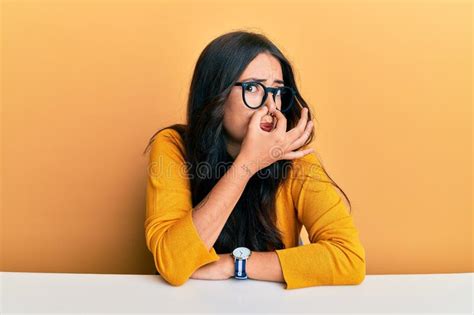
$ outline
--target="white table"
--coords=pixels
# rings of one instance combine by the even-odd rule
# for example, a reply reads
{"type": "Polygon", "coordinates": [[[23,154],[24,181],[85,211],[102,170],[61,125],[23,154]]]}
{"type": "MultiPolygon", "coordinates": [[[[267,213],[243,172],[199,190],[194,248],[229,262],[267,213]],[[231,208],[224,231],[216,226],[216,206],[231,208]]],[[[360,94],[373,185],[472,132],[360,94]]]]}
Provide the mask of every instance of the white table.
{"type": "Polygon", "coordinates": [[[78,312],[87,313],[141,313],[145,312],[164,313],[223,313],[232,312],[245,313],[249,312],[290,313],[328,313],[411,312],[464,313],[471,314],[473,309],[472,298],[473,273],[410,275],[367,275],[363,283],[359,285],[331,286],[318,286],[285,291],[283,283],[253,280],[201,280],[191,279],[180,287],[168,285],[159,275],[74,274],[68,273],[33,273],[1,272],[1,314],[17,312],[68,313],[78,312]]]}

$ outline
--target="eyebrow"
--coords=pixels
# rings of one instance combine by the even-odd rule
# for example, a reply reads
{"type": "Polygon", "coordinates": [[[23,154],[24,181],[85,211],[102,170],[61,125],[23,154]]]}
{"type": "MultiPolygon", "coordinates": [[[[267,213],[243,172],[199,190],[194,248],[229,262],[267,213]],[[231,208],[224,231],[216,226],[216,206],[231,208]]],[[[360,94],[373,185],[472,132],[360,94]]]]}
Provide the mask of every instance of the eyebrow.
{"type": "MultiPolygon", "coordinates": [[[[260,82],[266,82],[266,79],[260,79],[252,77],[251,78],[247,78],[247,79],[241,81],[246,81],[250,80],[260,82]]],[[[277,83],[284,84],[284,81],[280,80],[276,79],[278,80],[274,80],[274,83],[277,83]]]]}

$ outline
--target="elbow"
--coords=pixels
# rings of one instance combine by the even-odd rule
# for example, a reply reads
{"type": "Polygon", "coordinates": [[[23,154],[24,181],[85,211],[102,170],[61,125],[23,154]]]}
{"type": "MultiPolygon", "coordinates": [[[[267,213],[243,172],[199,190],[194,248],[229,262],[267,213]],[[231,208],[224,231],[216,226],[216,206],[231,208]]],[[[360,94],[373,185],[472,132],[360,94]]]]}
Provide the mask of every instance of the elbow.
{"type": "Polygon", "coordinates": [[[164,274],[160,272],[160,274],[165,281],[169,284],[173,286],[181,286],[185,283],[187,282],[188,278],[175,274],[164,274]]]}
{"type": "Polygon", "coordinates": [[[358,255],[354,257],[353,263],[352,265],[354,266],[353,273],[354,277],[353,278],[353,284],[357,284],[356,285],[360,284],[364,281],[366,274],[366,266],[365,251],[363,247],[361,247],[362,249],[361,253],[358,255]]]}
{"type": "Polygon", "coordinates": [[[165,281],[171,285],[176,286],[182,286],[191,277],[187,275],[186,268],[183,267],[180,260],[173,259],[173,256],[168,254],[164,254],[164,251],[161,249],[159,244],[157,244],[152,247],[153,249],[153,255],[154,259],[155,267],[159,274],[165,281]]]}
{"type": "Polygon", "coordinates": [[[159,273],[162,278],[169,284],[173,286],[180,286],[187,282],[188,279],[190,278],[184,270],[184,269],[179,267],[179,264],[173,263],[158,255],[158,256],[155,260],[155,266],[159,273]]]}
{"type": "Polygon", "coordinates": [[[355,268],[354,273],[354,280],[353,284],[357,285],[361,284],[364,280],[366,275],[366,265],[364,261],[359,263],[357,268],[355,268]]]}
{"type": "Polygon", "coordinates": [[[158,259],[155,259],[155,266],[159,273],[162,278],[169,284],[173,286],[180,286],[187,282],[190,277],[185,274],[182,269],[177,266],[168,262],[165,263],[163,259],[159,259],[162,257],[158,257],[158,259]]]}
{"type": "Polygon", "coordinates": [[[146,230],[146,243],[148,248],[153,255],[155,267],[162,279],[166,281],[169,284],[175,286],[181,286],[188,280],[189,276],[186,276],[185,268],[180,267],[182,257],[166,250],[167,246],[165,241],[166,235],[166,231],[158,231],[155,225],[154,230],[149,227],[146,230]]]}
{"type": "Polygon", "coordinates": [[[340,257],[341,261],[335,265],[340,266],[338,270],[337,277],[335,274],[334,284],[343,284],[356,285],[360,284],[365,280],[366,270],[366,259],[365,250],[362,245],[356,246],[347,246],[343,247],[339,244],[332,243],[344,254],[340,257]]]}
{"type": "Polygon", "coordinates": [[[362,244],[359,243],[359,250],[355,252],[357,252],[357,254],[352,256],[353,258],[352,262],[353,261],[352,265],[354,266],[353,271],[353,284],[358,285],[362,283],[365,279],[366,273],[366,253],[365,249],[362,244]]]}
{"type": "Polygon", "coordinates": [[[361,284],[365,279],[366,271],[365,252],[362,247],[362,251],[360,251],[355,254],[355,251],[345,251],[345,264],[340,264],[345,266],[341,272],[340,278],[343,284],[357,285],[361,284]]]}

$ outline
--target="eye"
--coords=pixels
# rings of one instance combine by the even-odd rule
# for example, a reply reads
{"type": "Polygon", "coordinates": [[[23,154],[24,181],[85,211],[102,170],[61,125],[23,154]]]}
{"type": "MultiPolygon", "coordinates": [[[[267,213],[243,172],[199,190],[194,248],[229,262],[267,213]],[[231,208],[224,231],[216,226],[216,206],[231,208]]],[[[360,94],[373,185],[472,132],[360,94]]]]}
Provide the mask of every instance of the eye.
{"type": "Polygon", "coordinates": [[[256,88],[257,88],[255,84],[247,84],[245,87],[245,91],[251,92],[255,92],[256,88]],[[253,91],[252,89],[253,87],[253,91]]]}

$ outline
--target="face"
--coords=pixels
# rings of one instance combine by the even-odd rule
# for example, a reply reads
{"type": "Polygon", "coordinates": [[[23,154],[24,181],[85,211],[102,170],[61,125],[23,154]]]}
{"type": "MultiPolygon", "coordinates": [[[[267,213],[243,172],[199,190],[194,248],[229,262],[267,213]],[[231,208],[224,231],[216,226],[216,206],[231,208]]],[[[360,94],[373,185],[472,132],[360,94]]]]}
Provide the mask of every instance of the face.
{"type": "MultiPolygon", "coordinates": [[[[227,100],[224,106],[224,116],[223,123],[226,135],[227,152],[235,158],[240,149],[240,145],[245,137],[250,119],[256,109],[252,109],[246,106],[242,97],[242,86],[234,86],[231,91],[227,100]]],[[[263,79],[262,83],[267,87],[271,86],[273,87],[282,86],[285,84],[274,82],[279,80],[283,81],[282,69],[278,59],[267,53],[261,53],[250,62],[238,80],[239,82],[246,81],[253,81],[253,79],[263,79]],[[246,80],[250,78],[254,78],[251,80],[246,80]]],[[[279,109],[280,105],[276,106],[270,91],[263,106],[267,106],[269,110],[267,115],[262,118],[262,123],[271,123],[275,128],[276,122],[272,115],[277,108],[279,109]]]]}

